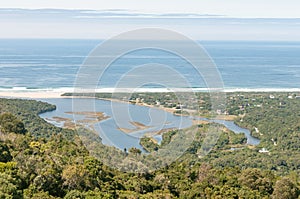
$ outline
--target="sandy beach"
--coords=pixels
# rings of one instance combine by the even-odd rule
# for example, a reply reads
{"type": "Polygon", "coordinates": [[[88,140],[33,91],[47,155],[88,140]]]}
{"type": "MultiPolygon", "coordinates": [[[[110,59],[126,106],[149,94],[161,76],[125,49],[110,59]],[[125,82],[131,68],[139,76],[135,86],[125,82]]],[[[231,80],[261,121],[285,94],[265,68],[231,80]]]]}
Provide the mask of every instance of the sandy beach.
{"type": "Polygon", "coordinates": [[[0,97],[9,98],[15,98],[32,99],[50,98],[60,98],[64,96],[61,96],[61,95],[66,92],[58,91],[0,91],[0,97]]]}
{"type": "MultiPolygon", "coordinates": [[[[183,88],[175,88],[171,89],[165,88],[140,88],[136,89],[128,88],[117,89],[113,88],[109,88],[89,89],[91,90],[83,89],[85,90],[70,88],[44,89],[29,89],[21,87],[15,87],[11,89],[0,89],[0,97],[11,98],[35,99],[50,98],[71,98],[67,96],[61,96],[62,94],[67,93],[71,93],[75,92],[80,93],[106,93],[121,92],[125,93],[140,92],[156,93],[173,92],[208,92],[208,88],[195,88],[191,89],[183,88]]],[[[268,92],[300,92],[300,88],[270,88],[252,89],[240,88],[235,89],[226,89],[222,90],[226,93],[243,92],[259,92],[263,93],[268,92]]],[[[170,112],[174,112],[174,110],[169,110],[166,108],[162,108],[166,111],[170,112]]],[[[110,100],[114,101],[114,99],[108,99],[104,99],[105,100],[110,100]]],[[[143,104],[144,106],[148,106],[147,104],[143,104]]]]}
{"type": "MultiPolygon", "coordinates": [[[[118,89],[112,88],[88,89],[81,90],[81,89],[68,88],[48,89],[29,89],[21,87],[16,87],[12,89],[0,89],[0,97],[11,98],[20,98],[31,99],[52,98],[71,98],[67,96],[61,96],[62,94],[67,93],[77,92],[80,93],[104,93],[123,92],[125,93],[130,92],[174,92],[174,90],[171,90],[166,88],[141,88],[137,89],[127,88],[118,89]]],[[[174,89],[178,92],[191,91],[189,88],[189,90],[185,89],[174,89]]],[[[111,99],[105,99],[108,100],[113,100],[111,99]]]]}

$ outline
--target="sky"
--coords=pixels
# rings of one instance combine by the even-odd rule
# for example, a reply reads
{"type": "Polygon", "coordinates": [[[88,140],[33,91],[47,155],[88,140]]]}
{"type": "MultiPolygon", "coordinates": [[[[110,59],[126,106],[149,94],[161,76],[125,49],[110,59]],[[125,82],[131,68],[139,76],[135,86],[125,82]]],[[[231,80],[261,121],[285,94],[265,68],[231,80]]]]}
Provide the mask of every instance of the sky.
{"type": "Polygon", "coordinates": [[[188,13],[211,14],[225,15],[231,17],[246,17],[263,18],[267,17],[280,18],[300,18],[300,14],[299,10],[300,6],[300,2],[297,0],[253,0],[249,1],[245,0],[188,0],[185,1],[181,0],[109,0],[111,1],[103,0],[52,0],[48,1],[36,0],[10,0],[0,2],[0,8],[21,8],[32,9],[47,8],[70,9],[91,9],[95,10],[118,9],[134,10],[135,11],[147,13],[188,13]]]}
{"type": "Polygon", "coordinates": [[[0,2],[0,23],[1,27],[0,38],[60,38],[103,39],[110,38],[123,32],[140,28],[147,28],[151,27],[169,29],[183,34],[193,39],[202,40],[300,40],[300,1],[296,0],[253,0],[249,1],[243,0],[189,0],[185,1],[181,0],[112,0],[108,1],[100,0],[74,0],[70,1],[64,0],[53,0],[49,1],[33,0],[10,0],[0,2]]]}

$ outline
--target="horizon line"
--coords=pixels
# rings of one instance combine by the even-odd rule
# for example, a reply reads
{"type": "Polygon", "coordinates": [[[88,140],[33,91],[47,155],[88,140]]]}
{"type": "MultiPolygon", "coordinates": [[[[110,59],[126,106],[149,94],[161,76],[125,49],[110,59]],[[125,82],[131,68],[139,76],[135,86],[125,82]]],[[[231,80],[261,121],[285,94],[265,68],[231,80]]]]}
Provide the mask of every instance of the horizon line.
{"type": "MultiPolygon", "coordinates": [[[[117,18],[130,19],[134,18],[139,19],[246,19],[275,20],[273,19],[283,20],[300,19],[300,17],[252,17],[248,16],[243,17],[239,17],[224,15],[213,13],[203,13],[189,12],[191,13],[185,12],[169,12],[165,13],[153,12],[139,12],[138,10],[122,9],[84,9],[72,8],[68,9],[64,8],[48,8],[44,7],[38,8],[27,8],[13,7],[1,8],[0,6],[0,11],[17,11],[15,10],[24,11],[78,11],[82,14],[86,14],[86,16],[76,16],[79,18],[93,19],[102,18],[117,18]],[[111,15],[98,15],[103,13],[109,14],[111,15]],[[124,15],[124,14],[132,13],[129,15],[124,15]]],[[[56,13],[48,13],[51,14],[58,14],[56,13]]]]}
{"type": "MultiPolygon", "coordinates": [[[[37,37],[33,38],[29,37],[0,37],[0,40],[84,40],[95,41],[97,40],[104,41],[112,39],[114,36],[107,38],[68,38],[60,37],[56,38],[44,37],[39,38],[37,37]]],[[[296,40],[287,40],[281,39],[277,40],[271,39],[273,40],[259,39],[202,39],[204,40],[198,39],[194,39],[194,41],[202,42],[211,41],[216,41],[220,42],[224,41],[225,42],[229,41],[236,42],[300,42],[300,39],[296,40]]],[[[122,40],[131,41],[136,41],[141,40],[139,41],[144,41],[165,40],[163,39],[124,39],[122,40]]],[[[175,41],[180,41],[178,40],[174,40],[175,41]]],[[[172,41],[172,40],[168,40],[168,41],[172,41]]]]}

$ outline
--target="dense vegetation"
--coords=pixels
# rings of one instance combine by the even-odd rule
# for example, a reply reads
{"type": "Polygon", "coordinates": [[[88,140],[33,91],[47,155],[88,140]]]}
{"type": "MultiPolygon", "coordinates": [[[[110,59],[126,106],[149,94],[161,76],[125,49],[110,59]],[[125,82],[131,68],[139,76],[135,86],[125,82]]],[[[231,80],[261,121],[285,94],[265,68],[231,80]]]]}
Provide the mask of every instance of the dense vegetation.
{"type": "MultiPolygon", "coordinates": [[[[99,159],[95,158],[83,144],[82,140],[87,138],[80,137],[74,131],[58,128],[47,123],[38,116],[39,113],[54,110],[55,106],[40,102],[29,100],[0,99],[0,198],[144,198],[276,198],[280,199],[289,198],[300,198],[299,186],[300,156],[299,148],[300,144],[300,99],[296,99],[296,94],[279,93],[272,95],[265,93],[233,93],[228,95],[228,105],[225,111],[237,116],[236,122],[250,129],[253,135],[261,139],[261,144],[255,147],[245,145],[245,137],[241,134],[235,134],[225,129],[223,130],[217,143],[209,155],[202,158],[198,158],[198,151],[207,130],[212,124],[201,124],[193,142],[184,155],[173,164],[152,172],[134,173],[122,172],[108,167],[99,159]],[[271,152],[262,154],[257,151],[263,147],[271,152]],[[238,150],[229,150],[233,146],[241,148],[238,150]]],[[[112,151],[120,156],[124,155],[145,159],[146,155],[134,149],[126,151],[121,151],[97,144],[97,153],[103,156],[107,153],[112,151]]],[[[179,132],[174,130],[163,134],[163,139],[161,145],[154,143],[148,138],[142,140],[143,144],[151,151],[168,144],[179,132]]],[[[203,94],[201,104],[208,105],[207,94],[203,94]]],[[[211,111],[207,108],[203,108],[199,111],[211,111]]],[[[159,99],[164,102],[164,97],[159,99]]],[[[155,96],[164,94],[152,94],[155,96]]]]}

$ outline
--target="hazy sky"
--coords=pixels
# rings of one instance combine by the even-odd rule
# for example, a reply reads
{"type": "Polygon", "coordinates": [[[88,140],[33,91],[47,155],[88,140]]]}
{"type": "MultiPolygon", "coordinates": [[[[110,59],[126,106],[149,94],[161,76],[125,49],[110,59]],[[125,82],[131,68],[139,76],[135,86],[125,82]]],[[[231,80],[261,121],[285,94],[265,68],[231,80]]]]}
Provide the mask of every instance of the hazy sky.
{"type": "Polygon", "coordinates": [[[42,0],[10,0],[0,2],[0,23],[1,27],[0,38],[83,38],[87,39],[94,38],[100,39],[109,38],[122,32],[134,29],[152,27],[170,29],[184,34],[194,39],[207,40],[300,40],[300,2],[297,0],[253,0],[249,1],[243,0],[189,0],[185,1],[181,0],[112,0],[108,1],[84,0],[74,0],[70,1],[60,0],[40,1],[42,0]]]}
{"type": "Polygon", "coordinates": [[[252,17],[256,18],[267,17],[283,18],[287,17],[290,18],[300,18],[300,4],[299,0],[253,0],[249,1],[247,0],[185,0],[187,1],[179,0],[102,0],[51,0],[47,1],[35,0],[10,0],[0,2],[0,8],[26,8],[30,9],[43,8],[76,9],[91,9],[95,10],[112,9],[127,9],[142,12],[166,13],[170,12],[181,13],[188,13],[211,14],[225,15],[231,17],[252,17]]]}

